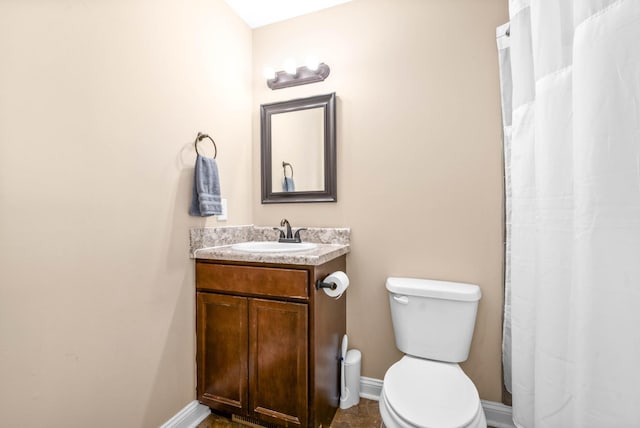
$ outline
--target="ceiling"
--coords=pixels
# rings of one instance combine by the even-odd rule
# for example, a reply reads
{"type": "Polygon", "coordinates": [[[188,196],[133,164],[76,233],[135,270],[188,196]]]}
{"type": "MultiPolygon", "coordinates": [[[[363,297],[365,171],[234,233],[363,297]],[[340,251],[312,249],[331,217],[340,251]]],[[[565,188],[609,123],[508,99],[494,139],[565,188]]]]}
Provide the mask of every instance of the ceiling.
{"type": "Polygon", "coordinates": [[[255,28],[313,12],[345,3],[352,0],[224,0],[251,28],[255,28]]]}

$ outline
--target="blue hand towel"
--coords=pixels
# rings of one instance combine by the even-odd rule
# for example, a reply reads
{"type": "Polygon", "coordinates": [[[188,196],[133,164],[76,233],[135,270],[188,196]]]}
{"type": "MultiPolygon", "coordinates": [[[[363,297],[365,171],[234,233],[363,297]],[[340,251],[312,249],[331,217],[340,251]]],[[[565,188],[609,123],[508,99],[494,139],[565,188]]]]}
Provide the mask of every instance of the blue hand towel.
{"type": "Polygon", "coordinates": [[[294,192],[295,190],[295,186],[294,182],[293,177],[284,177],[283,182],[283,191],[286,192],[294,192]]]}
{"type": "Polygon", "coordinates": [[[222,214],[222,209],[218,168],[215,158],[209,158],[197,155],[194,174],[193,196],[189,214],[193,216],[209,216],[222,214]]]}

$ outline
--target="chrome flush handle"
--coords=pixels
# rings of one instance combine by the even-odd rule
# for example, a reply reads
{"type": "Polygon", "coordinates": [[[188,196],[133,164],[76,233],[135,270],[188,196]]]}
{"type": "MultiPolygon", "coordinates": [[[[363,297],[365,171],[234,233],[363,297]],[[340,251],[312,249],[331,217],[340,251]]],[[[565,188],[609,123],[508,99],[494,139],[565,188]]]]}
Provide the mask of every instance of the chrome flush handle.
{"type": "Polygon", "coordinates": [[[396,294],[392,295],[392,296],[395,301],[401,304],[406,305],[409,303],[409,299],[408,296],[400,295],[394,295],[396,294]]]}

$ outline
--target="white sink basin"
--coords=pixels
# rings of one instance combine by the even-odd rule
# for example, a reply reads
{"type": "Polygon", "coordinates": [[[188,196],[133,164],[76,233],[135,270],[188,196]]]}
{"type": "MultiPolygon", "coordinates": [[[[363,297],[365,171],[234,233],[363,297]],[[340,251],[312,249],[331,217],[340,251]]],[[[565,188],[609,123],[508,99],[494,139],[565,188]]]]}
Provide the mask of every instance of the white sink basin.
{"type": "Polygon", "coordinates": [[[231,246],[232,249],[238,251],[250,252],[267,253],[292,252],[296,252],[310,250],[317,248],[317,244],[308,242],[296,243],[289,243],[269,241],[253,241],[251,242],[246,242],[235,244],[231,246]]]}

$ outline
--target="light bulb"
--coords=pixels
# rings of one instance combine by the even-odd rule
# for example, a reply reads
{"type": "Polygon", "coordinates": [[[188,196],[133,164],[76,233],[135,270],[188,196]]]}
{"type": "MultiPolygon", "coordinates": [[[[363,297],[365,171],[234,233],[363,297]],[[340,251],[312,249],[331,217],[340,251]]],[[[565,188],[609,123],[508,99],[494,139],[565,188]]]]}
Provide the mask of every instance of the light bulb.
{"type": "Polygon", "coordinates": [[[297,68],[295,60],[291,59],[287,59],[284,63],[284,71],[288,73],[288,74],[295,75],[297,71],[297,68]]]}
{"type": "Polygon", "coordinates": [[[313,56],[309,56],[306,60],[306,65],[309,70],[313,71],[317,71],[319,67],[319,62],[318,58],[313,56]]]}
{"type": "Polygon", "coordinates": [[[275,69],[271,67],[265,67],[263,73],[264,78],[268,80],[272,80],[275,79],[276,75],[275,69]]]}

